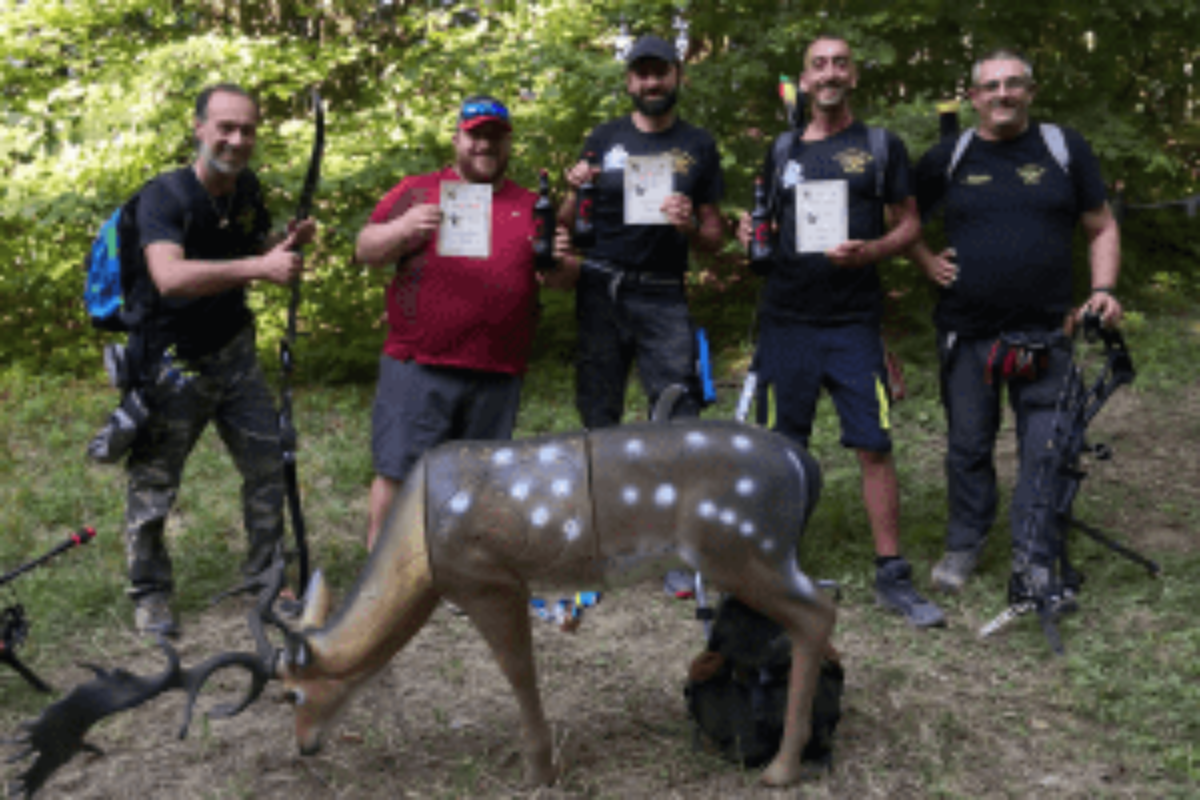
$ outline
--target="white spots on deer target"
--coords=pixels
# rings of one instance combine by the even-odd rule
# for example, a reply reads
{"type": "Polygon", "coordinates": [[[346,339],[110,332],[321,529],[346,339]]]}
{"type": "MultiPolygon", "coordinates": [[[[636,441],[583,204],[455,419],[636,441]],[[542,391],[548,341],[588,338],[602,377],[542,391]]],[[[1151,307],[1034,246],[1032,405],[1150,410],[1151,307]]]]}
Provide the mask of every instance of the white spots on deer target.
{"type": "Polygon", "coordinates": [[[743,477],[736,482],[735,487],[736,492],[742,496],[748,496],[752,494],[756,488],[756,484],[754,480],[748,477],[743,477]]]}
{"type": "Polygon", "coordinates": [[[528,498],[531,488],[530,481],[522,480],[516,483],[511,487],[510,495],[514,500],[523,501],[528,498]]]}
{"type": "Polygon", "coordinates": [[[655,491],[654,499],[656,504],[661,507],[666,507],[674,504],[677,498],[677,491],[671,484],[661,484],[655,491]]]}
{"type": "Polygon", "coordinates": [[[582,533],[582,525],[579,520],[574,518],[567,520],[563,527],[563,531],[566,538],[569,542],[573,542],[577,540],[582,533]]]}
{"type": "Polygon", "coordinates": [[[732,436],[732,444],[734,448],[740,451],[747,451],[752,449],[752,442],[747,436],[740,434],[732,436]]]}
{"type": "Polygon", "coordinates": [[[790,449],[786,450],[787,456],[798,474],[802,480],[806,478],[804,467],[798,456],[790,449]]]}
{"type": "Polygon", "coordinates": [[[530,519],[532,525],[539,528],[544,527],[549,520],[551,515],[548,509],[543,506],[538,506],[532,513],[530,519]]]}
{"type": "Polygon", "coordinates": [[[704,519],[713,519],[717,514],[717,508],[714,503],[708,500],[704,500],[697,507],[697,513],[704,519]]]}
{"type": "Polygon", "coordinates": [[[622,489],[621,495],[623,502],[627,505],[634,505],[638,502],[639,496],[639,489],[635,486],[627,486],[622,489]]]}
{"type": "Polygon", "coordinates": [[[773,538],[765,537],[761,540],[760,546],[764,553],[771,553],[775,548],[776,544],[773,538]]]}
{"type": "Polygon", "coordinates": [[[503,467],[513,465],[515,458],[514,450],[510,448],[504,448],[494,452],[492,459],[494,465],[503,467]]]}
{"type": "Polygon", "coordinates": [[[699,448],[704,446],[708,441],[708,437],[700,431],[693,431],[686,434],[685,441],[688,446],[699,448]]]}
{"type": "Polygon", "coordinates": [[[742,536],[747,538],[753,536],[756,529],[754,523],[748,520],[744,520],[741,524],[738,529],[742,536]]]}
{"type": "Polygon", "coordinates": [[[725,526],[733,526],[737,520],[737,515],[733,509],[723,509],[719,515],[719,519],[725,526]]]}
{"type": "Polygon", "coordinates": [[[625,443],[624,448],[625,454],[631,458],[636,458],[642,456],[645,452],[645,445],[643,441],[635,438],[630,440],[625,443]]]}
{"type": "Polygon", "coordinates": [[[448,506],[451,512],[458,514],[463,514],[470,508],[471,502],[471,495],[465,491],[458,491],[450,500],[448,506]]]}
{"type": "Polygon", "coordinates": [[[553,481],[551,485],[551,491],[553,495],[558,498],[563,498],[571,495],[571,484],[569,480],[560,478],[553,481]]]}
{"type": "Polygon", "coordinates": [[[550,464],[561,455],[560,449],[554,445],[546,445],[539,449],[538,454],[538,459],[541,464],[546,465],[550,464]]]}

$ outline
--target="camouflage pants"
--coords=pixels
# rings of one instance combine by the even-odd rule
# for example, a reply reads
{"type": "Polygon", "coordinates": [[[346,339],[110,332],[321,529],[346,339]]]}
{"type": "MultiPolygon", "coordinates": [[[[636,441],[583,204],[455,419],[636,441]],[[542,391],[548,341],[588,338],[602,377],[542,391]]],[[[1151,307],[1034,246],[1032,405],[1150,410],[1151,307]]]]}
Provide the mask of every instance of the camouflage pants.
{"type": "Polygon", "coordinates": [[[285,491],[278,423],[273,398],[256,359],[254,328],[248,327],[222,349],[188,364],[186,380],[178,384],[163,380],[149,390],[150,419],[135,441],[127,461],[128,485],[125,540],[130,583],[129,594],[134,598],[157,592],[169,593],[173,589],[172,566],[164,539],[165,521],[178,493],[185,462],[208,423],[213,420],[242,478],[243,521],[250,542],[242,573],[252,575],[267,566],[275,544],[283,536],[283,503],[285,491]]]}

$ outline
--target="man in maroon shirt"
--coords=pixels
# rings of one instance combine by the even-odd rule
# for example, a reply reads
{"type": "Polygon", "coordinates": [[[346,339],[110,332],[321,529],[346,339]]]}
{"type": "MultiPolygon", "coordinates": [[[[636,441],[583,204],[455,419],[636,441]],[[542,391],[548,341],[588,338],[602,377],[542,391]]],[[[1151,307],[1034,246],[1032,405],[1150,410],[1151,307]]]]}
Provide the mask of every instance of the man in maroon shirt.
{"type": "Polygon", "coordinates": [[[546,275],[535,272],[533,248],[535,194],[505,178],[511,147],[511,124],[507,108],[493,97],[475,96],[463,101],[453,139],[455,163],[435,172],[405,178],[380,201],[356,243],[356,259],[375,267],[395,266],[396,274],[387,291],[388,334],[380,361],[380,374],[373,414],[372,450],[376,476],[370,494],[368,548],[373,546],[392,501],[408,472],[426,450],[451,439],[510,439],[517,415],[522,377],[526,369],[536,325],[539,284],[569,290],[577,275],[577,265],[562,258],[569,247],[565,228],[559,231],[554,252],[561,266],[546,275]]]}

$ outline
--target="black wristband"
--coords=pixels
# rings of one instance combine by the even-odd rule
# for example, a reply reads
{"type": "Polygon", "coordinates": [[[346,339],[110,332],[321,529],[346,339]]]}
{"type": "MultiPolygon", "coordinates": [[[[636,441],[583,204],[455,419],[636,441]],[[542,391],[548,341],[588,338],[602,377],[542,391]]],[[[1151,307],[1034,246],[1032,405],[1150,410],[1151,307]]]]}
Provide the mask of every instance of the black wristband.
{"type": "Polygon", "coordinates": [[[1100,287],[1094,287],[1091,291],[1093,294],[1100,293],[1106,294],[1110,296],[1115,296],[1115,288],[1110,286],[1104,286],[1100,287]]]}

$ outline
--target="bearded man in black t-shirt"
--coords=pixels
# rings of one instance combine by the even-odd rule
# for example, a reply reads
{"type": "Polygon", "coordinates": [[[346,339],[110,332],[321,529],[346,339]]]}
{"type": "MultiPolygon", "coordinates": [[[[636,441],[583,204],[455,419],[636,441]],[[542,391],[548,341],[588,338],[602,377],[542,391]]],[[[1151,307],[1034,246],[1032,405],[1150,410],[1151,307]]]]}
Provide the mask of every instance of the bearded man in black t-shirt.
{"type": "MultiPolygon", "coordinates": [[[[898,480],[892,452],[888,380],[881,334],[882,290],[876,264],[907,249],[919,233],[919,219],[909,183],[909,159],[903,142],[889,131],[872,132],[853,115],[849,99],[859,80],[850,45],[839,37],[821,36],[806,49],[800,87],[810,100],[811,120],[779,164],[771,147],[761,175],[772,203],[778,243],[762,294],[757,352],[761,417],[773,419],[774,429],[808,445],[820,395],[827,391],[841,419],[841,444],[856,451],[861,470],[862,491],[875,549],[875,590],[878,603],[920,629],[945,624],[943,611],[918,593],[912,582],[912,567],[901,553],[898,480]],[[881,132],[887,159],[870,141],[881,132]],[[821,227],[812,221],[832,221],[821,227]]],[[[752,220],[744,214],[737,233],[744,246],[749,242],[752,220]]]]}
{"type": "MultiPolygon", "coordinates": [[[[684,284],[690,246],[709,251],[719,248],[725,232],[718,208],[724,189],[719,153],[711,135],[679,118],[675,106],[683,67],[674,47],[656,36],[644,36],[627,53],[626,87],[635,108],[631,114],[596,127],[588,136],[579,161],[565,176],[575,190],[593,176],[597,187],[594,203],[595,243],[586,254],[577,288],[578,347],[577,360],[577,405],[585,428],[594,429],[620,424],[623,413],[628,374],[634,360],[651,407],[666,386],[688,383],[694,372],[695,349],[684,284]],[[635,208],[638,192],[649,184],[639,176],[643,157],[655,157],[670,170],[651,182],[671,190],[659,208],[635,208]]],[[[688,394],[674,409],[677,416],[697,416],[699,401],[688,394]]],[[[565,199],[560,219],[570,227],[575,213],[574,190],[565,199]]]]}
{"type": "Polygon", "coordinates": [[[257,179],[247,166],[254,150],[260,113],[257,103],[240,87],[222,83],[204,90],[197,99],[194,130],[199,152],[193,165],[158,176],[142,190],[137,208],[138,229],[149,275],[156,291],[148,321],[138,334],[147,338],[146,352],[159,354],[150,365],[146,398],[151,416],[133,443],[126,465],[129,480],[126,517],[126,549],[136,626],[143,633],[178,636],[178,626],[168,604],[173,588],[172,567],[164,539],[165,522],[178,490],[185,462],[204,428],[213,421],[243,478],[242,501],[249,546],[242,572],[250,576],[265,568],[283,531],[284,483],[279,428],[272,396],[257,362],[253,318],[246,304],[245,287],[259,280],[285,286],[299,277],[303,263],[296,249],[313,240],[316,227],[311,219],[297,225],[277,243],[268,242],[270,221],[257,179]]]}
{"type": "Polygon", "coordinates": [[[994,446],[1001,419],[1001,391],[1005,385],[1016,416],[1020,466],[1011,512],[1013,558],[1010,599],[1014,602],[1053,593],[1053,544],[1062,532],[1032,530],[1028,523],[1039,492],[1060,496],[1052,486],[1037,487],[1038,459],[1053,436],[1054,409],[1072,358],[1071,344],[1063,329],[1073,309],[1072,251],[1075,228],[1081,223],[1090,244],[1091,294],[1079,313],[1094,312],[1108,325],[1117,323],[1123,310],[1114,295],[1120,260],[1119,230],[1105,199],[1105,189],[1096,158],[1084,138],[1072,129],[1030,122],[1029,110],[1035,91],[1031,64],[1016,52],[1001,49],[985,56],[974,64],[970,96],[980,122],[969,138],[947,139],[934,146],[917,165],[917,196],[923,215],[944,206],[948,248],[935,256],[922,242],[913,247],[912,256],[941,291],[935,315],[949,438],[946,461],[949,507],[946,554],[933,570],[934,585],[951,594],[960,591],[977,565],[997,508],[994,446]]]}

